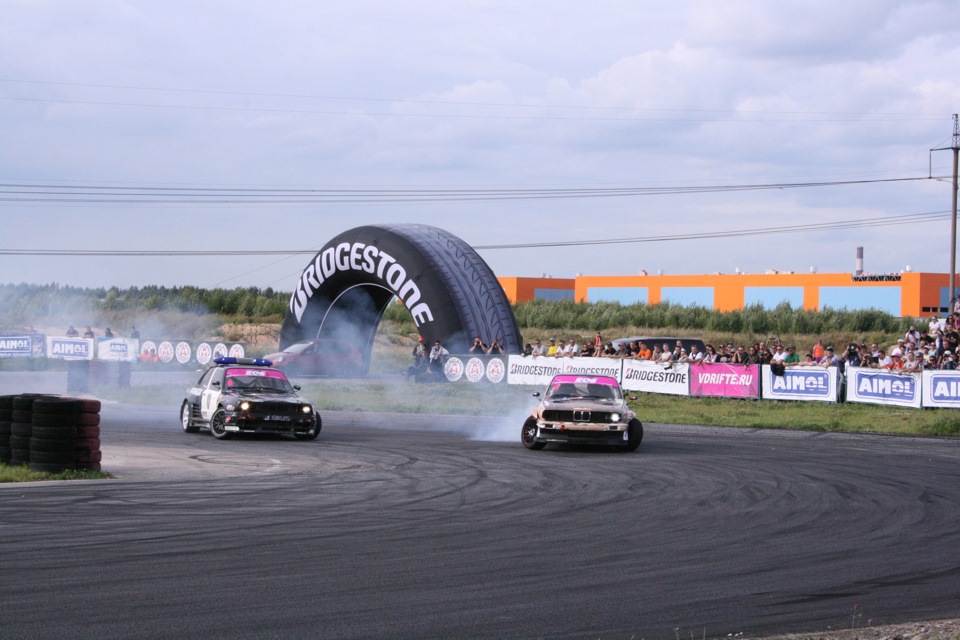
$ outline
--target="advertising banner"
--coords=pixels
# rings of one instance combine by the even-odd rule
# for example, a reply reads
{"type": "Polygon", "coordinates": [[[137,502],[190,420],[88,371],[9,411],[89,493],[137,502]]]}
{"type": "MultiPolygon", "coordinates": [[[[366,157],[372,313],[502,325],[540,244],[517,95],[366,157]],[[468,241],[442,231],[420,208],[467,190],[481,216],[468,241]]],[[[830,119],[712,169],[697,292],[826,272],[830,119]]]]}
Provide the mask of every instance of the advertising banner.
{"type": "Polygon", "coordinates": [[[689,375],[690,365],[686,363],[675,363],[666,368],[663,364],[647,360],[621,359],[623,369],[622,386],[624,390],[687,396],[689,395],[689,375]]]}
{"type": "Polygon", "coordinates": [[[46,336],[46,352],[48,358],[71,360],[91,360],[94,356],[94,339],[90,338],[78,338],[68,337],[46,336]]]}
{"type": "Polygon", "coordinates": [[[616,358],[570,357],[554,358],[561,361],[562,369],[562,373],[567,374],[571,374],[597,376],[608,376],[616,378],[619,383],[622,378],[622,364],[623,360],[616,358]]]}
{"type": "Polygon", "coordinates": [[[816,401],[834,403],[838,402],[838,389],[839,371],[837,367],[824,368],[817,366],[794,366],[786,367],[783,375],[779,376],[773,374],[770,365],[761,365],[762,395],[763,399],[784,400],[816,401]]]}
{"type": "Polygon", "coordinates": [[[508,360],[507,384],[516,385],[546,386],[555,375],[562,373],[562,360],[555,357],[509,355],[508,360]]]}
{"type": "Polygon", "coordinates": [[[27,334],[19,335],[0,335],[0,358],[21,357],[29,357],[33,355],[34,339],[40,337],[27,334]]]}
{"type": "Polygon", "coordinates": [[[846,372],[848,377],[846,398],[848,402],[854,402],[919,408],[921,404],[921,394],[920,389],[921,373],[892,373],[888,371],[868,368],[848,367],[846,372]]]}
{"type": "Polygon", "coordinates": [[[444,362],[444,375],[448,381],[456,382],[461,380],[474,383],[483,382],[500,383],[506,379],[506,356],[498,355],[482,355],[474,356],[448,356],[444,362]]]}
{"type": "Polygon", "coordinates": [[[508,384],[514,384],[540,386],[548,384],[555,375],[562,374],[597,375],[614,377],[620,382],[622,378],[622,360],[613,358],[563,357],[529,356],[512,355],[508,357],[507,380],[508,384]]]}
{"type": "Polygon", "coordinates": [[[960,408],[960,371],[946,370],[924,370],[922,374],[922,407],[948,408],[960,408]]]}
{"type": "Polygon", "coordinates": [[[759,398],[759,365],[746,365],[719,363],[705,363],[690,365],[690,396],[702,396],[748,398],[759,398]]]}
{"type": "Polygon", "coordinates": [[[97,342],[96,358],[99,360],[114,361],[123,361],[130,362],[136,360],[139,355],[139,340],[135,339],[115,338],[99,338],[97,342]]]}

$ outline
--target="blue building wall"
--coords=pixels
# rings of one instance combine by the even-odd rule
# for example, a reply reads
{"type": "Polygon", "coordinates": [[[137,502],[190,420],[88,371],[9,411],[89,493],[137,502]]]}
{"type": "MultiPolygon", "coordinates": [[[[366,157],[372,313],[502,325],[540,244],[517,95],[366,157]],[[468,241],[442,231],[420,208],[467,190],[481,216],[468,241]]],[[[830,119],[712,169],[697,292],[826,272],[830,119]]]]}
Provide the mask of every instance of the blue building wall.
{"type": "Polygon", "coordinates": [[[758,304],[767,309],[772,309],[785,302],[795,309],[802,309],[804,300],[803,287],[744,287],[744,306],[747,307],[758,304]]]}
{"type": "Polygon", "coordinates": [[[661,290],[661,301],[684,306],[701,306],[710,309],[714,308],[714,287],[663,287],[661,290]]]}
{"type": "Polygon", "coordinates": [[[649,292],[647,287],[590,287],[587,291],[587,300],[592,303],[599,302],[617,302],[623,305],[638,304],[638,303],[647,304],[648,302],[649,292]]]}
{"type": "Polygon", "coordinates": [[[855,310],[872,308],[881,310],[895,316],[900,316],[902,292],[900,287],[854,287],[820,287],[819,291],[820,309],[826,308],[855,310]]]}
{"type": "Polygon", "coordinates": [[[573,300],[576,292],[572,289],[544,289],[538,288],[534,290],[534,300],[560,301],[563,300],[573,300]]]}

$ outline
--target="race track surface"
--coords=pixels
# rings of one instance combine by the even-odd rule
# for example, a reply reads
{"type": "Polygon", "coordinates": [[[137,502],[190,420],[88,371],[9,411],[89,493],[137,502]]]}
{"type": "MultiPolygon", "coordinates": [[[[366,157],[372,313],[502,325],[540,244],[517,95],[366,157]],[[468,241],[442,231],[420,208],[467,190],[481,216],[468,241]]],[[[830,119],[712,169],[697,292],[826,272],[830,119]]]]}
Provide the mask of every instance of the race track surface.
{"type": "Polygon", "coordinates": [[[954,617],[960,612],[960,442],[949,440],[647,425],[644,443],[635,454],[570,448],[529,452],[514,441],[471,440],[471,434],[497,431],[492,418],[325,412],[323,433],[314,443],[270,438],[214,439],[207,434],[185,435],[177,422],[177,407],[104,406],[102,424],[104,467],[116,480],[0,485],[0,639],[15,638],[652,638],[750,636],[851,627],[859,610],[861,625],[954,617]]]}

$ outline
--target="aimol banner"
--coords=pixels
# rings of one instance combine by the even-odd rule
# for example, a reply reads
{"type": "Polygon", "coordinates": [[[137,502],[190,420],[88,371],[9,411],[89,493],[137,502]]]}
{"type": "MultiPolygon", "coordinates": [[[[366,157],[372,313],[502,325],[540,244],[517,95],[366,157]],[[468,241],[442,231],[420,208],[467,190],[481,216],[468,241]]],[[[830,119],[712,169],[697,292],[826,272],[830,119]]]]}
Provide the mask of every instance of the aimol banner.
{"type": "Polygon", "coordinates": [[[774,375],[769,365],[761,365],[762,395],[763,399],[814,401],[836,403],[838,399],[838,390],[839,370],[835,366],[828,369],[817,366],[788,366],[782,376],[774,375]]]}
{"type": "Polygon", "coordinates": [[[4,335],[0,336],[0,358],[19,357],[31,357],[33,354],[33,344],[34,336],[29,335],[4,335]]]}
{"type": "Polygon", "coordinates": [[[960,408],[960,371],[934,370],[924,370],[922,374],[922,407],[953,408],[960,408]]]}
{"type": "Polygon", "coordinates": [[[622,386],[625,390],[687,396],[689,395],[689,375],[690,365],[685,363],[676,363],[667,368],[662,364],[650,361],[629,359],[621,360],[623,369],[622,386]]]}
{"type": "Polygon", "coordinates": [[[759,365],[742,365],[719,363],[704,363],[690,365],[690,396],[706,396],[748,398],[759,398],[759,365]]]}
{"type": "Polygon", "coordinates": [[[128,362],[135,361],[139,355],[139,340],[135,339],[115,338],[102,338],[97,340],[97,346],[96,357],[98,360],[117,361],[124,361],[128,362]]]}
{"type": "Polygon", "coordinates": [[[921,404],[921,373],[907,373],[901,374],[875,369],[855,367],[847,367],[847,388],[846,397],[847,401],[854,402],[919,408],[921,404]]]}
{"type": "Polygon", "coordinates": [[[48,358],[72,360],[91,360],[94,356],[94,339],[88,338],[79,338],[47,336],[46,341],[46,353],[48,358]]]}

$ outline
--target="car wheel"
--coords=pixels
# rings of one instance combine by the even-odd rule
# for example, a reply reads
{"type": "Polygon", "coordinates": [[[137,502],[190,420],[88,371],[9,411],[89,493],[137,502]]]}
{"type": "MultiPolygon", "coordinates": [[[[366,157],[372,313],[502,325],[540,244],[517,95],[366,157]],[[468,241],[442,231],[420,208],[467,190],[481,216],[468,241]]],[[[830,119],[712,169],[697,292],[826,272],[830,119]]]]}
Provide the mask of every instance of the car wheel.
{"type": "Polygon", "coordinates": [[[185,400],[181,408],[181,422],[184,432],[189,433],[197,433],[200,428],[193,426],[191,416],[191,405],[185,400]]]}
{"type": "Polygon", "coordinates": [[[304,441],[308,441],[315,440],[318,436],[321,430],[322,426],[321,421],[318,415],[316,422],[313,428],[309,432],[305,433],[295,433],[294,435],[297,440],[304,441]]]}
{"type": "Polygon", "coordinates": [[[628,425],[628,438],[627,451],[635,451],[640,446],[643,436],[643,428],[642,424],[638,419],[634,418],[628,425]]]}
{"type": "Polygon", "coordinates": [[[225,430],[225,414],[222,409],[218,409],[211,418],[210,425],[210,430],[213,436],[219,439],[227,439],[230,437],[230,433],[225,430]]]}
{"type": "Polygon", "coordinates": [[[545,443],[539,442],[536,441],[537,429],[537,423],[535,419],[531,417],[524,424],[521,431],[521,441],[526,448],[532,450],[539,450],[544,448],[545,443]]]}

